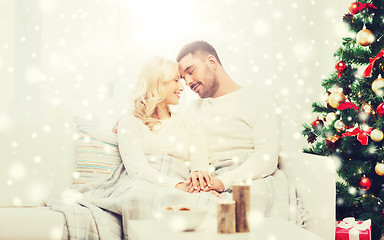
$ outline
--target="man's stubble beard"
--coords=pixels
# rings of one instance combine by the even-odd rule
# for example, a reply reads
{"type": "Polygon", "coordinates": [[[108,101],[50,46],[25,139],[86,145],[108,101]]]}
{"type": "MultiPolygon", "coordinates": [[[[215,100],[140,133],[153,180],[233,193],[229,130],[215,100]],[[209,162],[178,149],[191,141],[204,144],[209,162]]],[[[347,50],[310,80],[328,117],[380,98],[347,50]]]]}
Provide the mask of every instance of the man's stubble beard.
{"type": "Polygon", "coordinates": [[[202,98],[208,98],[213,96],[217,91],[219,87],[219,83],[217,80],[217,78],[215,72],[214,74],[212,70],[208,69],[209,72],[205,75],[210,75],[205,79],[211,79],[206,81],[204,81],[209,83],[208,85],[204,84],[202,84],[203,86],[202,90],[203,90],[200,94],[200,92],[198,93],[201,99],[202,98]]]}

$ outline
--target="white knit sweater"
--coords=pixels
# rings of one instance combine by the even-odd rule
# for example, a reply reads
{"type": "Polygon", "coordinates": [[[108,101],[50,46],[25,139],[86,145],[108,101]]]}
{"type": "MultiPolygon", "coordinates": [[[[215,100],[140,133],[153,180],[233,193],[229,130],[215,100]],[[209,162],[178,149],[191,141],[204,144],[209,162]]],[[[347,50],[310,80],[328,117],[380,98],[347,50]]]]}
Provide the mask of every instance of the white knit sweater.
{"type": "Polygon", "coordinates": [[[276,112],[277,107],[274,100],[274,96],[268,91],[255,86],[249,86],[223,96],[215,98],[198,99],[190,104],[187,111],[190,117],[200,119],[203,124],[207,138],[208,150],[208,156],[210,163],[229,159],[241,154],[250,154],[244,163],[232,171],[224,173],[219,176],[226,189],[230,188],[233,184],[264,177],[273,173],[277,169],[279,147],[278,140],[278,120],[276,112]]]}
{"type": "Polygon", "coordinates": [[[119,121],[118,136],[117,134],[120,154],[125,167],[128,173],[133,177],[141,179],[163,186],[174,187],[180,180],[172,178],[150,166],[149,162],[150,160],[148,156],[151,154],[166,154],[179,159],[184,160],[186,164],[190,164],[190,171],[201,170],[208,170],[207,144],[202,126],[195,121],[186,119],[178,114],[172,114],[172,118],[163,121],[157,130],[152,131],[138,119],[132,116],[125,116],[119,121]]]}

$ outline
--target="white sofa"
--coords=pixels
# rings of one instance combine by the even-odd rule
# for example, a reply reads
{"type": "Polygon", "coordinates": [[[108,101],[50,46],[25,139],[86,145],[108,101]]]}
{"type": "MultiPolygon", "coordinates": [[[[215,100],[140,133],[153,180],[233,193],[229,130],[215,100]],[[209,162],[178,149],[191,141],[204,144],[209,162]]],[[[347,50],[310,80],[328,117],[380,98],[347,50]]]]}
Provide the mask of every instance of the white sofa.
{"type": "MultiPolygon", "coordinates": [[[[58,193],[70,185],[73,178],[72,173],[75,165],[73,132],[72,127],[67,125],[54,128],[55,139],[45,140],[41,138],[33,143],[33,148],[25,147],[25,151],[21,151],[21,141],[27,137],[22,134],[18,136],[11,136],[18,144],[20,151],[15,153],[10,151],[9,162],[5,163],[8,167],[3,167],[0,174],[4,178],[2,188],[7,193],[0,196],[0,239],[37,239],[42,240],[47,239],[61,239],[63,234],[64,218],[61,213],[50,210],[42,205],[45,198],[50,195],[58,193]],[[26,167],[23,174],[21,158],[30,156],[34,156],[32,165],[26,167]],[[42,185],[27,185],[31,182],[46,183],[42,185]],[[39,192],[34,196],[33,191],[39,192]]],[[[335,222],[335,200],[336,196],[335,183],[335,167],[332,159],[325,157],[301,153],[289,154],[281,152],[279,162],[279,166],[296,186],[298,194],[302,199],[306,208],[310,214],[311,218],[307,229],[327,240],[334,240],[335,222]]],[[[45,135],[42,129],[36,130],[35,135],[45,135]]],[[[10,150],[15,148],[14,144],[10,150]]]]}

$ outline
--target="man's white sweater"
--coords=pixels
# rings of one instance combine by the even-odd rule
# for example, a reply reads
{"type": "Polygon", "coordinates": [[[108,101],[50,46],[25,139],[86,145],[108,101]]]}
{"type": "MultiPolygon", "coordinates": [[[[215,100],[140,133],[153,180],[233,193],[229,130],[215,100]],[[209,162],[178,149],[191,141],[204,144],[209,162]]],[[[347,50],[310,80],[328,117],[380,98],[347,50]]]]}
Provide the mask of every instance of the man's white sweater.
{"type": "Polygon", "coordinates": [[[199,118],[204,126],[207,138],[208,150],[208,156],[210,163],[213,163],[230,159],[238,155],[247,154],[248,156],[244,163],[232,171],[226,172],[219,176],[226,189],[231,188],[232,185],[240,182],[264,177],[273,173],[277,169],[279,145],[278,142],[279,134],[277,113],[276,109],[278,108],[271,93],[255,86],[244,87],[234,92],[215,98],[198,99],[192,103],[188,109],[189,116],[199,118]]]}

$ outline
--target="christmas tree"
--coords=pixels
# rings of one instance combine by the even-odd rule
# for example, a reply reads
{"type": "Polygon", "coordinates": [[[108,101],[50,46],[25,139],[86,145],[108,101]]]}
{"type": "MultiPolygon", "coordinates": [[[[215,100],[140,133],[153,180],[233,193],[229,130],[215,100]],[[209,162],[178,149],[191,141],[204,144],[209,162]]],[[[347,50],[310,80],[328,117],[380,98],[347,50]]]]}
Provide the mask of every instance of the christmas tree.
{"type": "Polygon", "coordinates": [[[324,94],[325,98],[322,102],[316,102],[312,104],[313,112],[319,116],[310,123],[304,125],[303,135],[307,137],[310,147],[304,148],[304,152],[332,157],[339,162],[337,171],[341,181],[336,182],[337,195],[336,216],[338,220],[348,217],[354,217],[359,220],[372,219],[372,239],[379,239],[384,233],[384,153],[383,149],[384,111],[384,64],[384,0],[373,0],[371,1],[353,2],[350,6],[346,6],[346,13],[343,19],[354,36],[343,38],[342,44],[334,54],[335,58],[335,69],[328,79],[323,80],[322,85],[325,90],[324,94]]]}

